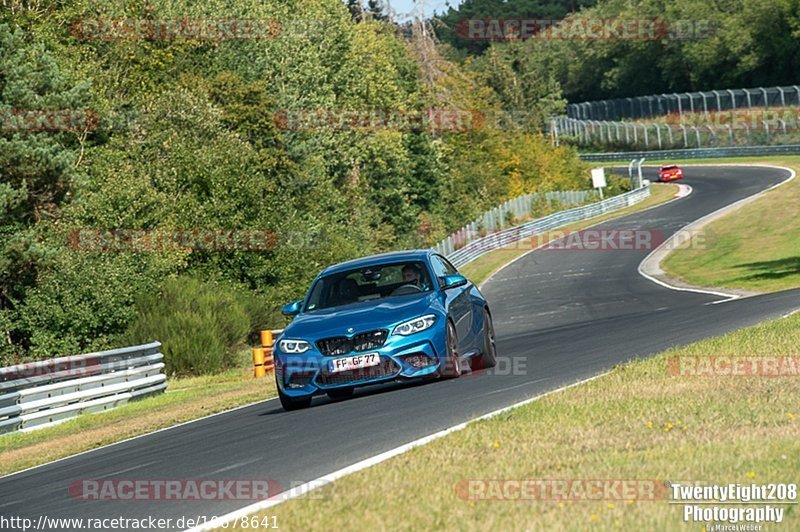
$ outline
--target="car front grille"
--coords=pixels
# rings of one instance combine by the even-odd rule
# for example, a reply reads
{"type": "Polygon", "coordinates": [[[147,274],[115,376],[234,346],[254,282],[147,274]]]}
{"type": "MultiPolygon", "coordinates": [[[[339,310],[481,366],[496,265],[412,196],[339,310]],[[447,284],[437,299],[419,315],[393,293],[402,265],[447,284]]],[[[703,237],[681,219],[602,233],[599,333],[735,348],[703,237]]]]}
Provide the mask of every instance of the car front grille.
{"type": "Polygon", "coordinates": [[[388,331],[384,329],[380,329],[357,334],[352,337],[334,337],[322,339],[316,342],[319,351],[325,356],[337,356],[344,355],[353,351],[360,352],[372,350],[379,348],[384,344],[388,336],[388,331]]]}
{"type": "Polygon", "coordinates": [[[327,369],[320,372],[316,379],[317,383],[321,386],[327,386],[342,385],[384,377],[389,377],[394,375],[400,370],[400,366],[390,358],[386,357],[381,357],[381,363],[375,366],[353,370],[334,373],[326,373],[327,369]]]}

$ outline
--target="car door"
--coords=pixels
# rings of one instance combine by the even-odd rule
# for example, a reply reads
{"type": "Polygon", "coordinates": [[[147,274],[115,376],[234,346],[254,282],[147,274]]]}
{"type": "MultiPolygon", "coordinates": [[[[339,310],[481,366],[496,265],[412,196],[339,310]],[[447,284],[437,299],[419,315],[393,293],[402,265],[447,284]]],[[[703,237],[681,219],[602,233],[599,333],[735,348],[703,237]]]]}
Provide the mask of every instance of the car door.
{"type": "MultiPolygon", "coordinates": [[[[454,323],[458,337],[459,345],[459,352],[463,353],[470,349],[473,343],[473,337],[472,325],[473,317],[472,304],[469,292],[472,283],[467,283],[466,285],[444,291],[445,304],[454,323]]],[[[433,255],[430,260],[440,289],[444,287],[444,276],[458,273],[444,258],[438,255],[433,255]]]]}

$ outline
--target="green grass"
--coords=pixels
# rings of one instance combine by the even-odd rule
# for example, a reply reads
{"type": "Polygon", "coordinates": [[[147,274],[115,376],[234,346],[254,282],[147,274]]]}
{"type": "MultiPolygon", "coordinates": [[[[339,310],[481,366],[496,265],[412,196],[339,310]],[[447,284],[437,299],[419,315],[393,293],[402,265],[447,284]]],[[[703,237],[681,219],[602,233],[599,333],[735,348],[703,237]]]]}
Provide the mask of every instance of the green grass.
{"type": "MultiPolygon", "coordinates": [[[[547,235],[539,235],[534,239],[528,239],[523,241],[527,246],[515,243],[486,254],[461,268],[462,273],[473,282],[479,285],[510,261],[530,251],[532,247],[547,243],[547,235]]],[[[565,226],[559,229],[559,232],[568,232],[577,231],[598,223],[611,219],[616,218],[657,205],[670,200],[678,190],[677,184],[654,184],[651,188],[651,195],[640,203],[617,211],[565,226]]]]}
{"type": "MultiPolygon", "coordinates": [[[[474,530],[585,530],[589,529],[702,530],[702,522],[685,528],[680,507],[659,501],[468,501],[457,496],[456,485],[468,479],[647,479],[720,483],[797,482],[800,465],[800,390],[797,377],[695,378],[670,376],[666,363],[670,356],[753,355],[800,355],[800,313],[791,317],[762,324],[620,366],[599,379],[551,395],[488,420],[472,423],[465,429],[366,470],[351,475],[326,486],[306,498],[290,501],[260,515],[277,515],[282,530],[316,529],[322,519],[328,529],[408,530],[429,529],[474,530]]],[[[800,528],[800,510],[789,505],[780,530],[800,528]]]]}
{"type": "MultiPolygon", "coordinates": [[[[662,268],[670,275],[695,285],[734,288],[759,292],[771,292],[800,287],[800,179],[796,178],[790,182],[706,226],[703,230],[704,248],[680,248],[669,254],[662,264],[662,268]]],[[[800,172],[800,157],[786,157],[779,159],[754,158],[736,159],[736,162],[758,162],[786,166],[800,172]]]]}
{"type": "Polygon", "coordinates": [[[30,432],[17,432],[0,436],[0,476],[61,458],[188,421],[275,396],[276,392],[272,373],[261,379],[252,378],[252,370],[238,369],[210,376],[170,379],[166,393],[136,401],[106,412],[83,415],[57,425],[30,432]]]}

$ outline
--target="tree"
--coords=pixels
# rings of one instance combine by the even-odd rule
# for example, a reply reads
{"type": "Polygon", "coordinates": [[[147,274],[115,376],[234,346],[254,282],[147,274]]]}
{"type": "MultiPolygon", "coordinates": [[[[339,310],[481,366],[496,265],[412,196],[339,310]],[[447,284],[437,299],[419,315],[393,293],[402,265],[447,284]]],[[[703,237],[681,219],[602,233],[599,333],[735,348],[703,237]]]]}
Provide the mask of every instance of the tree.
{"type": "Polygon", "coordinates": [[[583,8],[594,5],[597,0],[465,0],[457,8],[449,7],[447,12],[437,16],[441,23],[436,26],[437,35],[444,42],[459,50],[465,51],[473,55],[478,55],[484,52],[491,43],[485,40],[476,40],[465,37],[464,32],[460,30],[468,19],[560,19],[583,8]]]}
{"type": "Polygon", "coordinates": [[[365,10],[363,5],[362,0],[347,0],[347,5],[348,9],[354,21],[360,21],[364,20],[365,16],[365,10]]]}
{"type": "Polygon", "coordinates": [[[62,127],[48,122],[54,114],[76,116],[87,108],[88,88],[86,84],[74,84],[65,75],[54,57],[40,45],[32,45],[26,42],[21,31],[12,32],[7,25],[0,24],[0,80],[0,207],[0,321],[2,337],[0,351],[10,351],[12,344],[25,341],[16,325],[18,308],[26,290],[35,284],[40,266],[55,251],[38,241],[39,225],[59,219],[64,204],[68,202],[70,188],[78,176],[78,135],[84,134],[90,125],[87,120],[78,125],[79,132],[55,131],[41,131],[43,127],[62,127]],[[36,121],[35,116],[43,118],[44,122],[36,121]]]}
{"type": "Polygon", "coordinates": [[[388,17],[385,12],[384,7],[381,0],[367,0],[367,11],[373,20],[382,21],[387,21],[388,17]]]}
{"type": "Polygon", "coordinates": [[[485,54],[471,63],[471,68],[483,77],[484,83],[493,88],[498,97],[506,118],[504,122],[509,127],[517,127],[530,132],[542,133],[549,117],[563,112],[567,101],[562,97],[559,82],[540,54],[519,42],[513,43],[492,45],[485,54]]]}

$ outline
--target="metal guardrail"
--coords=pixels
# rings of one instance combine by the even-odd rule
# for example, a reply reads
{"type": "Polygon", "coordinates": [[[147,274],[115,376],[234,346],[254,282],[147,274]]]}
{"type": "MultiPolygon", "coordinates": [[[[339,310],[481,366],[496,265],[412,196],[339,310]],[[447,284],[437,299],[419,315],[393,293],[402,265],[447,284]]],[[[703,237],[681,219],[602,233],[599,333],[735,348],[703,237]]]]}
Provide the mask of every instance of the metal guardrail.
{"type": "Polygon", "coordinates": [[[588,200],[598,198],[598,193],[594,190],[580,190],[578,191],[554,191],[543,193],[532,193],[516,197],[485,213],[481,217],[466,225],[443,240],[434,247],[441,254],[448,255],[454,252],[457,248],[470,243],[481,230],[490,233],[505,229],[511,225],[509,217],[514,218],[529,217],[535,201],[541,201],[550,205],[554,202],[564,206],[572,206],[584,203],[588,200]]]}
{"type": "Polygon", "coordinates": [[[757,156],[768,155],[785,155],[800,154],[800,145],[785,145],[783,146],[755,146],[728,148],[704,148],[669,150],[637,151],[626,152],[581,154],[580,158],[585,161],[601,162],[608,161],[623,161],[644,157],[654,160],[712,158],[757,156]]]}
{"type": "Polygon", "coordinates": [[[541,232],[575,222],[618,210],[635,204],[649,196],[651,192],[649,182],[645,182],[641,188],[595,203],[563,211],[511,228],[496,232],[473,241],[461,248],[447,255],[452,264],[459,268],[485,254],[541,232]]]}
{"type": "Polygon", "coordinates": [[[167,388],[166,377],[163,373],[163,354],[159,352],[160,342],[70,357],[65,357],[0,368],[0,433],[43,427],[86,413],[104,411],[148,395],[161,392],[167,388]]]}

